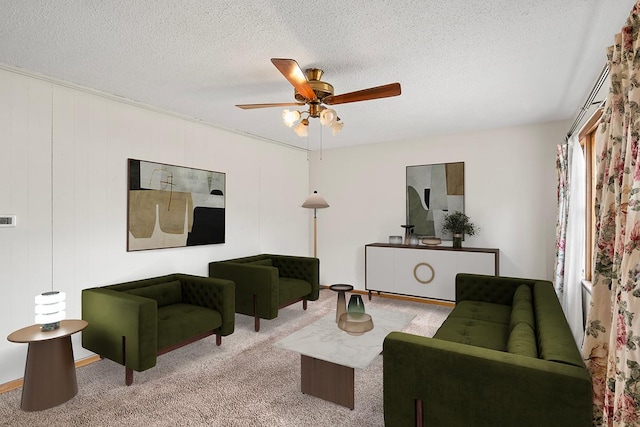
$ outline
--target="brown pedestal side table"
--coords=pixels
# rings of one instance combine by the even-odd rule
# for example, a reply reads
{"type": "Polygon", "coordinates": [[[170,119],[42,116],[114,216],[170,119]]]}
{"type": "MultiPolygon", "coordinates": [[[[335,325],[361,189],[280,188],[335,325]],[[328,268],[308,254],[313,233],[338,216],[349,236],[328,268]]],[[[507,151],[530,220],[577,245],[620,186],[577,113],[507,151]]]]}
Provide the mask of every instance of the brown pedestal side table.
{"type": "Polygon", "coordinates": [[[22,391],[21,408],[26,411],[36,411],[51,408],[67,401],[76,395],[78,390],[71,338],[72,334],[79,332],[89,325],[85,320],[62,320],[58,329],[51,331],[41,331],[40,325],[34,325],[17,330],[10,334],[7,338],[10,342],[29,343],[22,391]]]}

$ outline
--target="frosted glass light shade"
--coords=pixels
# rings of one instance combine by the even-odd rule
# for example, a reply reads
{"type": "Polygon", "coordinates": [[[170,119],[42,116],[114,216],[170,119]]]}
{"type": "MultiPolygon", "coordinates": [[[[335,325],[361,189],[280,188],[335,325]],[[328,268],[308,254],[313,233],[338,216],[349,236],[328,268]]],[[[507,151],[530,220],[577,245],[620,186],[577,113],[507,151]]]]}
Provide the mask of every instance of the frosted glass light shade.
{"type": "Polygon", "coordinates": [[[55,324],[66,318],[66,311],[60,311],[55,313],[47,314],[36,314],[35,319],[35,323],[39,324],[43,326],[50,324],[55,324]]]}
{"type": "Polygon", "coordinates": [[[338,122],[333,123],[332,128],[332,132],[333,136],[337,135],[342,129],[344,125],[344,123],[340,121],[341,122],[336,121],[338,122]]]}
{"type": "Polygon", "coordinates": [[[320,121],[322,125],[327,126],[332,126],[337,120],[337,114],[335,110],[331,109],[324,109],[320,114],[320,121]]]}
{"type": "Polygon", "coordinates": [[[51,304],[64,301],[66,300],[66,293],[59,291],[48,291],[50,292],[45,292],[36,296],[35,299],[35,304],[42,305],[51,304]]]}
{"type": "Polygon", "coordinates": [[[36,304],[35,309],[35,314],[43,314],[45,315],[55,313],[66,310],[66,305],[65,301],[61,301],[51,304],[36,304]]]}
{"type": "Polygon", "coordinates": [[[41,329],[44,331],[49,331],[57,329],[60,321],[65,319],[66,315],[66,295],[64,292],[56,291],[51,291],[40,294],[35,297],[35,322],[41,325],[41,329]]]}
{"type": "Polygon", "coordinates": [[[300,137],[304,137],[308,136],[308,120],[306,125],[303,120],[299,125],[294,128],[295,133],[300,137]]]}
{"type": "Polygon", "coordinates": [[[300,112],[295,110],[291,110],[285,109],[282,114],[285,125],[289,127],[292,127],[295,122],[300,119],[300,112]]]}

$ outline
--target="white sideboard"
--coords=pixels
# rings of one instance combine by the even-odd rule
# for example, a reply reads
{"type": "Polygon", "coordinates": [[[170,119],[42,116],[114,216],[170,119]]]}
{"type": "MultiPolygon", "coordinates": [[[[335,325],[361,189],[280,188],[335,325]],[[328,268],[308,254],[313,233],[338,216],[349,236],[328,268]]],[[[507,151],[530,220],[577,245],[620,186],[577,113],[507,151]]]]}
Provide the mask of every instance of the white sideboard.
{"type": "Polygon", "coordinates": [[[499,250],[483,248],[457,248],[438,246],[414,246],[373,243],[365,246],[365,289],[368,290],[370,300],[372,292],[382,292],[448,301],[455,301],[455,277],[457,273],[465,273],[499,275],[499,250]]]}

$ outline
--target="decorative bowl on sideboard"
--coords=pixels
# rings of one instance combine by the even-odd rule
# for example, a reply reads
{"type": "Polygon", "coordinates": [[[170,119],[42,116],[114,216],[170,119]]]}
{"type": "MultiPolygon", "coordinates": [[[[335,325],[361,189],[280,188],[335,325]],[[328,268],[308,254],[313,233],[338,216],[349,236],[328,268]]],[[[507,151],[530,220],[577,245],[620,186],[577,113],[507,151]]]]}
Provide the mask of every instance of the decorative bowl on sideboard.
{"type": "Polygon", "coordinates": [[[421,240],[422,244],[429,246],[431,246],[440,245],[442,242],[440,238],[432,237],[427,237],[429,238],[424,238],[421,240]]]}

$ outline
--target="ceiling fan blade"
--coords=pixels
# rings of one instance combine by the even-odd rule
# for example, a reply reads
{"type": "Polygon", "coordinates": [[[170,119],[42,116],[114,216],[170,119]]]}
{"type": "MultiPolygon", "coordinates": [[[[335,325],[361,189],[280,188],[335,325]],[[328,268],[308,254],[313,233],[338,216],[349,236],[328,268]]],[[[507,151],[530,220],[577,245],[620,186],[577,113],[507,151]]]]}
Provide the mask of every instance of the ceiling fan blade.
{"type": "Polygon", "coordinates": [[[332,105],[355,102],[384,98],[397,96],[401,94],[401,87],[399,83],[386,84],[388,85],[379,86],[361,90],[338,95],[333,95],[325,97],[322,102],[328,105],[332,105]]]}
{"type": "Polygon", "coordinates": [[[242,104],[236,105],[236,107],[247,110],[250,109],[268,108],[273,107],[296,106],[302,106],[306,104],[300,103],[265,103],[263,104],[242,104]]]}
{"type": "Polygon", "coordinates": [[[316,97],[315,93],[309,83],[305,74],[294,59],[290,59],[272,58],[271,61],[283,75],[303,97],[309,100],[315,100],[316,97]]]}

